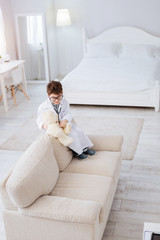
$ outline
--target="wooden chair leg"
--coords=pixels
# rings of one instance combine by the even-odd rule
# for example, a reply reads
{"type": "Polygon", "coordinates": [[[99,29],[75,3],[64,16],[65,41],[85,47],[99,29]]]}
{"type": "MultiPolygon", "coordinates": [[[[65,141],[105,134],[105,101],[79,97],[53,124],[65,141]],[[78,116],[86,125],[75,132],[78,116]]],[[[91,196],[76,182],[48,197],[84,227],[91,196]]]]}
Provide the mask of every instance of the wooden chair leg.
{"type": "Polygon", "coordinates": [[[27,94],[25,92],[19,84],[18,87],[24,94],[25,96],[29,101],[29,98],[27,94]]]}
{"type": "Polygon", "coordinates": [[[0,98],[0,103],[3,97],[3,93],[0,98]]]}
{"type": "Polygon", "coordinates": [[[15,95],[14,90],[14,88],[12,84],[11,89],[12,95],[14,98],[15,105],[17,106],[15,95]]]}
{"type": "Polygon", "coordinates": [[[13,92],[15,91],[12,91],[12,86],[11,89],[11,96],[13,100],[13,92]]]}

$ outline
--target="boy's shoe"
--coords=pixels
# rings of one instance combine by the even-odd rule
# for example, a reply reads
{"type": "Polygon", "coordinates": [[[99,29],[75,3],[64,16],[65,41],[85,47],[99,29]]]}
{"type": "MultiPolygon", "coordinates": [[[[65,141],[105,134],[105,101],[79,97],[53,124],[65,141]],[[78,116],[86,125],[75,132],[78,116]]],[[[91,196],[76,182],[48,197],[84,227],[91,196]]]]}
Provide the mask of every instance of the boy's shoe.
{"type": "Polygon", "coordinates": [[[84,154],[92,156],[97,152],[95,151],[90,149],[86,149],[88,150],[84,151],[84,154]]]}
{"type": "Polygon", "coordinates": [[[82,160],[88,158],[88,156],[86,156],[83,152],[82,154],[75,156],[79,159],[82,160]]]}

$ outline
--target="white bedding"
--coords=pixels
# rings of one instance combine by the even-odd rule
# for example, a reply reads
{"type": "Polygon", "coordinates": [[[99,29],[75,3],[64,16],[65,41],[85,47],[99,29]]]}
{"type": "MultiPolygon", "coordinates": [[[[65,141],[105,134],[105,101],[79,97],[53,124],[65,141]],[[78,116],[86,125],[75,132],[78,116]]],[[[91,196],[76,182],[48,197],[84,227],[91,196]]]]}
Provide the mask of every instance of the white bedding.
{"type": "Polygon", "coordinates": [[[104,57],[98,58],[84,58],[79,65],[64,78],[62,82],[64,89],[71,90],[81,90],[85,91],[87,90],[94,91],[117,92],[130,92],[146,90],[155,86],[155,80],[160,80],[160,60],[152,58],[130,58],[125,57],[115,58],[113,57],[109,58],[104,57]]]}

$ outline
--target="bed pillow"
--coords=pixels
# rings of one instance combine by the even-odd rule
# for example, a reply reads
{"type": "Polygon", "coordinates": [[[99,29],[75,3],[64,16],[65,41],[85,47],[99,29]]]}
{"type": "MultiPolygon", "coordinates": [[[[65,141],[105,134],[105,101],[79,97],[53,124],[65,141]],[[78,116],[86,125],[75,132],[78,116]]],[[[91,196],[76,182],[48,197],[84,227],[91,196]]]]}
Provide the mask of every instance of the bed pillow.
{"type": "Polygon", "coordinates": [[[121,51],[121,44],[116,42],[112,43],[88,43],[87,46],[87,50],[86,57],[90,58],[99,57],[118,57],[121,51]]]}
{"type": "Polygon", "coordinates": [[[128,57],[147,58],[154,58],[155,56],[155,52],[156,46],[147,44],[123,44],[122,47],[122,52],[121,56],[128,57]]]}

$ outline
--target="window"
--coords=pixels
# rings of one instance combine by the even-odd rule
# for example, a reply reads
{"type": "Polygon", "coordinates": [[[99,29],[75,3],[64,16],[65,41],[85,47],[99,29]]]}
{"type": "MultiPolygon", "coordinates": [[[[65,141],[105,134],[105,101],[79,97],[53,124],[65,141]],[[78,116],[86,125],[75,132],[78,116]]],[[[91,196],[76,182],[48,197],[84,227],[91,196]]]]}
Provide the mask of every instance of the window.
{"type": "Polygon", "coordinates": [[[6,47],[5,34],[5,30],[3,18],[2,12],[0,7],[0,56],[4,54],[6,54],[6,47]]]}

